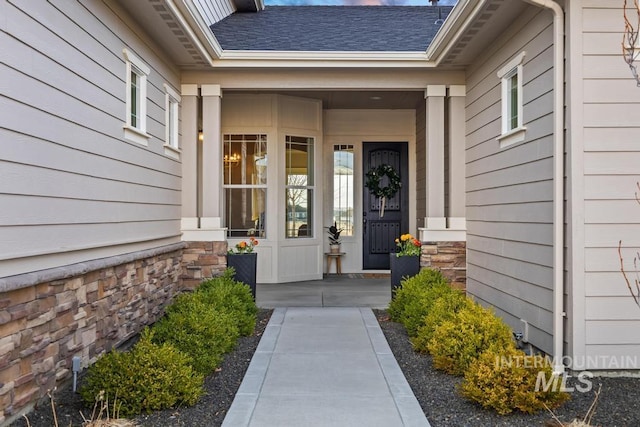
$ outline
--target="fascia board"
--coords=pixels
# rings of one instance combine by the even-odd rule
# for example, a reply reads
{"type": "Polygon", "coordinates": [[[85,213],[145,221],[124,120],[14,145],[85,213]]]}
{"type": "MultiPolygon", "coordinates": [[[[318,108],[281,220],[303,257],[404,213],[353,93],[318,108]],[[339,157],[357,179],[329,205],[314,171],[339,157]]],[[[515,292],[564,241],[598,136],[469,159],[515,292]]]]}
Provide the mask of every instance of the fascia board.
{"type": "Polygon", "coordinates": [[[269,67],[273,68],[284,67],[300,68],[315,67],[333,68],[337,67],[344,68],[367,68],[371,67],[388,68],[435,68],[435,63],[428,61],[424,52],[364,52],[344,51],[328,52],[306,51],[224,51],[222,57],[214,63],[214,67],[219,68],[246,67],[269,67]]]}
{"type": "Polygon", "coordinates": [[[460,0],[454,7],[442,26],[432,41],[429,47],[426,51],[426,56],[429,60],[439,64],[443,58],[455,45],[464,33],[475,20],[478,15],[489,0],[460,0]]]}

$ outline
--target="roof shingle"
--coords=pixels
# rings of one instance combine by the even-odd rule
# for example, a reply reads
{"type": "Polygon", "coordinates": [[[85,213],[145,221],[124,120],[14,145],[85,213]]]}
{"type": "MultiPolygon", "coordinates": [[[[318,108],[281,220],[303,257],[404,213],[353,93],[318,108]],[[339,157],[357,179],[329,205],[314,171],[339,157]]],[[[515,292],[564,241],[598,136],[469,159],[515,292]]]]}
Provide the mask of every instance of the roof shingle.
{"type": "Polygon", "coordinates": [[[319,51],[422,52],[427,49],[441,25],[439,19],[444,20],[453,7],[413,6],[270,6],[257,13],[235,13],[210,27],[224,50],[299,51],[319,51]]]}

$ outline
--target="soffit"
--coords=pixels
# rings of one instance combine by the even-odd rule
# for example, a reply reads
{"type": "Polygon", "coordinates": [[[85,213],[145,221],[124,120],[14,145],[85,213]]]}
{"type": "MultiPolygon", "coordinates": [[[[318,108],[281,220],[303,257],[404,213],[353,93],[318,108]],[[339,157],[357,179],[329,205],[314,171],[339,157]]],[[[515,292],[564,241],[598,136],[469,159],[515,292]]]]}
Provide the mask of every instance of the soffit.
{"type": "Polygon", "coordinates": [[[528,6],[525,2],[513,0],[489,0],[484,6],[467,28],[464,29],[455,42],[448,50],[438,64],[442,66],[465,66],[470,64],[490,47],[495,39],[509,27],[528,6]]]}
{"type": "Polygon", "coordinates": [[[182,68],[190,68],[194,69],[207,67],[208,63],[186,33],[171,11],[167,8],[165,0],[117,0],[121,7],[129,13],[140,27],[153,39],[156,44],[162,47],[162,51],[171,58],[174,63],[182,68]]]}

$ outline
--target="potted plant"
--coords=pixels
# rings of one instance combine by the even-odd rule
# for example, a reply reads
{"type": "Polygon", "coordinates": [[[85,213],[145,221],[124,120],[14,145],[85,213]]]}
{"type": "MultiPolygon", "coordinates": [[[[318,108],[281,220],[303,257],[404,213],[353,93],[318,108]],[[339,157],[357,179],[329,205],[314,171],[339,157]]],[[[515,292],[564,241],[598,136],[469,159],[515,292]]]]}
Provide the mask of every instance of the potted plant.
{"type": "Polygon", "coordinates": [[[406,277],[411,277],[417,274],[420,270],[421,242],[410,234],[404,234],[395,239],[396,247],[396,253],[390,253],[391,281],[392,298],[397,290],[401,286],[401,280],[406,277]]]}
{"type": "Polygon", "coordinates": [[[238,281],[246,284],[250,287],[252,295],[255,301],[256,291],[256,281],[257,259],[257,254],[253,249],[258,245],[258,241],[255,237],[250,237],[249,241],[241,241],[227,251],[227,267],[232,267],[234,270],[234,279],[238,281]]]}
{"type": "Polygon", "coordinates": [[[330,250],[331,253],[339,253],[341,244],[340,235],[343,229],[337,229],[337,222],[334,221],[334,224],[328,228],[328,234],[330,250]]]}

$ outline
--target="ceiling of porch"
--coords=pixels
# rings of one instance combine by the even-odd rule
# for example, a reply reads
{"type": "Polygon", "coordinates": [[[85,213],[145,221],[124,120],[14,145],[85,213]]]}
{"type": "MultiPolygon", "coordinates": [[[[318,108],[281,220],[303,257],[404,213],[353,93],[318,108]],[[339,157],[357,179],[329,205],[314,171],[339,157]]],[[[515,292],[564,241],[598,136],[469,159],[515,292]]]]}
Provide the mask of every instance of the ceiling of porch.
{"type": "MultiPolygon", "coordinates": [[[[284,95],[306,98],[319,99],[323,101],[323,109],[415,109],[419,102],[424,102],[424,91],[304,91],[298,90],[296,91],[287,91],[269,92],[284,95]]],[[[235,91],[233,93],[255,93],[257,92],[235,91]]]]}

